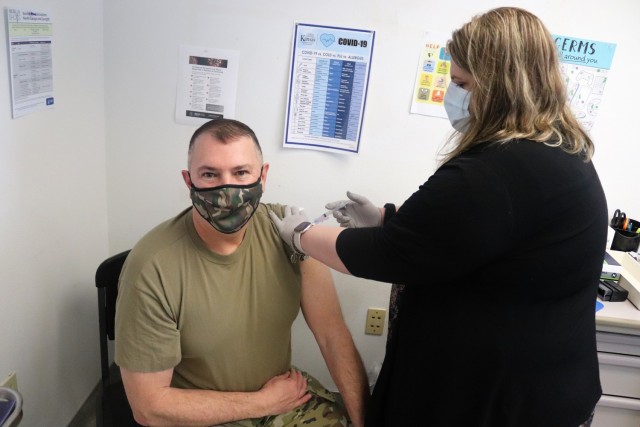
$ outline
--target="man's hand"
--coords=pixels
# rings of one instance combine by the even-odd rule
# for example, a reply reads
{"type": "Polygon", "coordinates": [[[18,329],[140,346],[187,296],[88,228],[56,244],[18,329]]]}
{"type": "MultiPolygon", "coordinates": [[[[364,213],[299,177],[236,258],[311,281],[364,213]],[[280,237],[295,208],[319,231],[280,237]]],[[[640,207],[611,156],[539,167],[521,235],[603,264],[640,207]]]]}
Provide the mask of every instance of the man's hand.
{"type": "Polygon", "coordinates": [[[302,248],[295,247],[293,240],[295,229],[301,223],[308,221],[307,217],[300,208],[293,206],[284,206],[284,216],[281,220],[273,211],[269,211],[270,218],[278,231],[282,240],[296,252],[302,252],[302,248]]]}
{"type": "Polygon", "coordinates": [[[290,369],[289,371],[281,375],[276,376],[267,381],[261,389],[259,393],[263,395],[266,408],[270,415],[284,414],[292,411],[297,407],[307,402],[312,397],[307,391],[307,382],[303,375],[298,371],[294,369],[290,369]]]}
{"type": "Polygon", "coordinates": [[[354,228],[375,227],[382,225],[382,214],[380,209],[372,204],[366,197],[347,191],[347,196],[350,200],[345,200],[327,203],[324,207],[333,211],[333,216],[340,225],[342,227],[354,228]],[[342,203],[347,203],[343,208],[335,209],[342,203]]]}

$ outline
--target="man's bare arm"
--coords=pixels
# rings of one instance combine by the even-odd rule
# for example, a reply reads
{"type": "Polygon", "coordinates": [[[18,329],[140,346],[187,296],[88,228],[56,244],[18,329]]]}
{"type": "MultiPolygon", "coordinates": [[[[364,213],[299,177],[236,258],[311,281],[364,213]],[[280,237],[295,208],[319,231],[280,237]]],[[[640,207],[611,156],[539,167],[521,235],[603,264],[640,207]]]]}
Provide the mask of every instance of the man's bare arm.
{"type": "Polygon", "coordinates": [[[136,372],[121,368],[121,373],[126,393],[136,421],[140,424],[148,426],[207,426],[245,419],[289,412],[309,400],[310,396],[306,391],[306,380],[298,371],[292,370],[271,379],[257,392],[221,392],[217,391],[174,388],[170,386],[173,369],[157,372],[136,372]]]}
{"type": "Polygon", "coordinates": [[[365,409],[369,396],[369,388],[366,373],[360,356],[355,346],[351,335],[345,323],[330,270],[319,262],[310,258],[301,263],[302,283],[302,310],[306,321],[314,335],[325,360],[330,373],[340,392],[354,427],[363,427],[365,409]]]}

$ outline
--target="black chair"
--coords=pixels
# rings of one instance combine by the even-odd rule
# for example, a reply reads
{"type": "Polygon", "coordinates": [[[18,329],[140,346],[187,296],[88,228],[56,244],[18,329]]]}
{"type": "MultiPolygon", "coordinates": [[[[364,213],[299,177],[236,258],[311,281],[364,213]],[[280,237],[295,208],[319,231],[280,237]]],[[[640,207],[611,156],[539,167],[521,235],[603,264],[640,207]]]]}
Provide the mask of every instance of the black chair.
{"type": "Polygon", "coordinates": [[[127,400],[123,385],[120,377],[118,366],[109,363],[108,340],[115,340],[115,311],[119,276],[126,258],[130,251],[126,250],[103,261],[96,270],[95,281],[98,293],[99,315],[99,326],[101,361],[102,377],[102,395],[101,400],[98,404],[96,422],[98,427],[115,427],[140,426],[134,420],[132,412],[127,400]]]}

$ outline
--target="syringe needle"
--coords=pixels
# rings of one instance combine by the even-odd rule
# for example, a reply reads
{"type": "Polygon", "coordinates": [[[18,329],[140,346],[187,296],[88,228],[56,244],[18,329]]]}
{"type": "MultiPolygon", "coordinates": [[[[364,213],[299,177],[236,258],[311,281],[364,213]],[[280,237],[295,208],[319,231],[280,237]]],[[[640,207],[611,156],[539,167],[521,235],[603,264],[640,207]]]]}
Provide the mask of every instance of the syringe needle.
{"type": "Polygon", "coordinates": [[[330,217],[331,215],[332,217],[333,212],[334,211],[331,210],[327,211],[315,219],[313,221],[314,224],[318,224],[324,221],[330,217]]]}
{"type": "Polygon", "coordinates": [[[333,209],[327,211],[315,219],[313,221],[314,224],[318,224],[324,221],[330,217],[333,216],[333,212],[340,209],[344,208],[349,202],[346,201],[341,203],[333,209]]]}

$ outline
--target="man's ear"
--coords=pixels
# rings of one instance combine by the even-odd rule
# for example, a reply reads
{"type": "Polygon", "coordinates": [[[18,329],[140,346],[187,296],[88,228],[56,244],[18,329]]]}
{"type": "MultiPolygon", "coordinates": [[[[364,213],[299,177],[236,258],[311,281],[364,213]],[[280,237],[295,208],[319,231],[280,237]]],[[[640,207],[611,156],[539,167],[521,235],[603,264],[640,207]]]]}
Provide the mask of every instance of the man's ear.
{"type": "Polygon", "coordinates": [[[187,186],[187,188],[191,189],[192,185],[191,179],[188,171],[186,170],[182,170],[181,173],[184,181],[187,186]]]}
{"type": "Polygon", "coordinates": [[[266,184],[267,176],[269,168],[269,163],[263,163],[262,170],[261,178],[262,184],[262,190],[263,194],[266,188],[266,184]]]}

